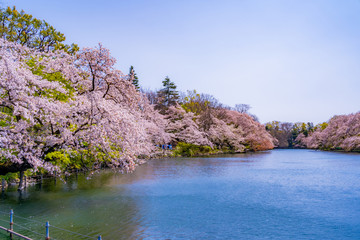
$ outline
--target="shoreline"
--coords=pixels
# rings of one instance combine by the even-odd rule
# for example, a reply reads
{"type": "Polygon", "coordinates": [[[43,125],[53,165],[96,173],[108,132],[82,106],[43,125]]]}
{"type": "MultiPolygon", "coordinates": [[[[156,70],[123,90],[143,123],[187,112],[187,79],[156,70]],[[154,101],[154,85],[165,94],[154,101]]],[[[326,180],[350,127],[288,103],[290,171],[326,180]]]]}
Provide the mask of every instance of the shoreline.
{"type": "MultiPolygon", "coordinates": [[[[271,149],[256,151],[251,150],[241,151],[218,151],[214,152],[202,153],[195,154],[191,156],[180,155],[174,156],[172,152],[176,150],[166,150],[162,153],[155,153],[147,159],[142,158],[137,160],[136,166],[140,166],[146,163],[151,160],[154,160],[164,158],[194,158],[212,156],[227,154],[243,154],[261,152],[265,151],[280,150],[311,150],[328,152],[343,153],[351,153],[360,154],[360,150],[356,151],[334,150],[319,149],[305,148],[293,147],[289,148],[283,147],[276,147],[271,149]]],[[[35,176],[27,176],[25,181],[27,185],[32,185],[36,184],[40,182],[44,179],[60,179],[58,180],[63,181],[62,177],[48,175],[44,175],[42,178],[39,174],[35,176]]],[[[104,170],[113,170],[117,172],[123,172],[120,168],[111,169],[113,168],[101,168],[94,170],[80,170],[72,171],[69,175],[64,177],[72,176],[80,173],[85,174],[93,174],[99,171],[104,170]]],[[[4,180],[2,181],[0,183],[0,187],[4,192],[9,186],[13,186],[19,184],[19,179],[15,179],[8,181],[4,180]],[[5,186],[3,186],[4,181],[5,181],[5,186]]]]}

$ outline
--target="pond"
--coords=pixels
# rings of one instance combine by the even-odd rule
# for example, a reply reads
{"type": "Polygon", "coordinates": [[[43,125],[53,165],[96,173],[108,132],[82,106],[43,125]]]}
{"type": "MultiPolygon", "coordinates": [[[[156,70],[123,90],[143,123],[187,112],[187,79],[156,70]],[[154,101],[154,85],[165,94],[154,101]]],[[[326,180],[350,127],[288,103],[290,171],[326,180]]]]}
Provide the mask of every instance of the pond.
{"type": "MultiPolygon", "coordinates": [[[[1,194],[0,205],[0,225],[8,228],[9,210],[13,209],[15,213],[14,222],[14,229],[35,239],[44,239],[40,234],[44,234],[46,221],[50,221],[50,236],[54,239],[96,239],[99,234],[105,239],[360,239],[360,154],[287,149],[253,153],[215,156],[196,158],[173,158],[152,160],[138,167],[135,172],[128,174],[121,174],[110,171],[103,171],[90,177],[82,174],[69,178],[66,182],[52,179],[44,180],[42,184],[31,185],[20,196],[15,187],[1,194]],[[77,236],[73,232],[83,234],[77,236]],[[54,227],[58,227],[69,231],[62,230],[54,227]]],[[[9,239],[3,230],[0,234],[0,239],[9,239]]]]}

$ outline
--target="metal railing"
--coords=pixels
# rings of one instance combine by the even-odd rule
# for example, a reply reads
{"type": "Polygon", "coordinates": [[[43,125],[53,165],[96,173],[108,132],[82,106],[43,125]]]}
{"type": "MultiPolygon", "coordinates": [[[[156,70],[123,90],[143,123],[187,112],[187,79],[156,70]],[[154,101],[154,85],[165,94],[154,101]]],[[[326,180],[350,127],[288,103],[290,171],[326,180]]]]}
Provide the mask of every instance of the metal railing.
{"type": "MultiPolygon", "coordinates": [[[[10,239],[13,239],[13,235],[23,239],[30,240],[35,240],[31,238],[19,233],[14,231],[13,227],[15,225],[20,228],[24,229],[38,236],[40,236],[46,240],[50,240],[51,239],[56,240],[54,237],[50,238],[50,227],[57,229],[61,231],[67,232],[71,234],[83,237],[89,239],[93,239],[102,240],[102,239],[101,235],[97,237],[93,237],[72,231],[58,227],[50,225],[49,221],[46,221],[45,226],[45,234],[42,234],[33,230],[29,228],[16,223],[14,223],[14,212],[11,208],[9,215],[10,216],[9,223],[9,228],[4,227],[0,225],[0,230],[7,231],[10,235],[10,239]]],[[[38,223],[43,224],[42,222],[27,218],[16,215],[16,217],[22,219],[38,223]]],[[[5,214],[7,215],[8,213],[1,211],[0,212],[0,213],[5,214]]],[[[0,219],[1,222],[7,222],[6,220],[0,219]]]]}

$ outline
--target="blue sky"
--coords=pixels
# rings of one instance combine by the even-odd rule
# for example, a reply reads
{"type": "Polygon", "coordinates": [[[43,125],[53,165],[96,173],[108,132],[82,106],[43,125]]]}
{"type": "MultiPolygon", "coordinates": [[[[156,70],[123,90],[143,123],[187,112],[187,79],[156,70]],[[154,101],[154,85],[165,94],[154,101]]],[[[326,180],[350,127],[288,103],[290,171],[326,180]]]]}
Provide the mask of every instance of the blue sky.
{"type": "Polygon", "coordinates": [[[252,106],[251,112],[259,117],[262,123],[274,120],[294,122],[300,121],[317,123],[326,121],[334,115],[351,113],[360,111],[360,0],[300,0],[296,1],[266,0],[261,1],[255,0],[205,0],[120,0],[116,1],[104,0],[100,1],[66,0],[59,1],[39,0],[1,0],[2,6],[14,5],[37,18],[44,19],[67,36],[67,41],[77,43],[82,47],[95,46],[100,42],[109,49],[117,60],[117,67],[124,72],[128,72],[129,66],[133,65],[143,88],[160,89],[162,80],[168,75],[182,91],[195,89],[199,92],[211,94],[225,104],[232,106],[238,103],[246,103],[252,106]]]}

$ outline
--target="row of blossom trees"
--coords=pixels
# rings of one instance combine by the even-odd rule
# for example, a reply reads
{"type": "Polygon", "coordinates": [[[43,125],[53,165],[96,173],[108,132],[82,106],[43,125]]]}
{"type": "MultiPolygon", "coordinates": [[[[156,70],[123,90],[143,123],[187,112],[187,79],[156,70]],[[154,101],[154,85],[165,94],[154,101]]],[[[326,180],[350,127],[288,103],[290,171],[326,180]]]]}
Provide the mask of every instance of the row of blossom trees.
{"type": "Polygon", "coordinates": [[[26,169],[45,170],[51,173],[55,172],[59,173],[74,168],[96,168],[103,164],[120,168],[126,170],[134,169],[136,157],[140,155],[149,155],[154,148],[151,139],[156,137],[158,141],[167,141],[164,129],[160,127],[162,119],[136,90],[128,78],[119,71],[114,69],[115,59],[110,56],[109,51],[101,46],[93,49],[87,48],[72,56],[62,51],[58,51],[46,53],[1,39],[0,78],[1,109],[0,116],[0,152],[1,156],[0,175],[18,171],[22,174],[26,169]]]}
{"type": "Polygon", "coordinates": [[[265,127],[258,122],[253,117],[246,113],[242,113],[228,107],[222,105],[216,99],[210,95],[204,94],[199,94],[194,91],[188,91],[188,93],[183,95],[178,103],[166,109],[164,114],[169,123],[166,128],[167,132],[172,134],[174,142],[185,142],[197,145],[206,145],[223,151],[242,152],[250,150],[254,151],[272,149],[276,140],[265,130],[265,127]]]}
{"type": "Polygon", "coordinates": [[[296,140],[298,144],[298,147],[303,147],[315,149],[334,150],[356,151],[360,151],[360,111],[359,113],[354,114],[334,116],[327,123],[319,125],[314,131],[310,132],[307,136],[303,133],[300,133],[296,140]]]}
{"type": "Polygon", "coordinates": [[[332,117],[328,122],[324,122],[316,125],[310,122],[306,123],[293,123],[274,121],[266,124],[266,130],[276,139],[275,146],[282,148],[304,148],[328,150],[360,151],[360,112],[354,114],[342,115],[332,117]]]}
{"type": "Polygon", "coordinates": [[[35,19],[30,15],[9,8],[1,11],[0,18],[2,22],[0,46],[0,175],[15,172],[20,172],[20,188],[23,187],[23,177],[26,170],[51,174],[69,173],[74,169],[94,170],[104,166],[129,171],[134,169],[139,158],[147,158],[162,152],[158,145],[183,143],[215,149],[219,151],[229,151],[238,152],[263,150],[273,148],[273,139],[263,126],[246,113],[237,111],[224,107],[209,95],[193,94],[180,99],[175,84],[167,77],[163,82],[164,88],[153,95],[139,91],[138,79],[132,67],[129,76],[114,68],[116,61],[101,44],[94,48],[84,48],[78,52],[76,45],[72,48],[62,43],[66,38],[45,22],[35,19]],[[30,36],[26,36],[26,29],[33,29],[30,36]],[[20,32],[18,36],[14,30],[18,27],[20,32]]]}
{"type": "Polygon", "coordinates": [[[155,144],[162,144],[182,142],[237,151],[269,149],[273,147],[271,136],[265,131],[264,127],[247,114],[224,108],[211,106],[210,101],[201,101],[205,108],[196,111],[189,108],[191,102],[175,102],[161,107],[149,104],[146,96],[136,90],[130,75],[126,75],[114,68],[115,60],[101,44],[96,48],[85,48],[73,56],[61,51],[43,52],[14,43],[2,40],[0,44],[1,57],[0,62],[0,81],[1,101],[0,152],[2,159],[0,166],[0,174],[18,171],[23,172],[28,168],[58,173],[76,168],[96,168],[102,165],[117,167],[126,170],[133,170],[138,156],[149,156],[156,151],[155,144]]]}

